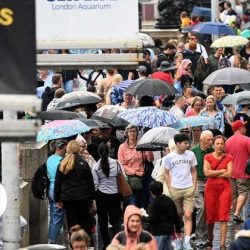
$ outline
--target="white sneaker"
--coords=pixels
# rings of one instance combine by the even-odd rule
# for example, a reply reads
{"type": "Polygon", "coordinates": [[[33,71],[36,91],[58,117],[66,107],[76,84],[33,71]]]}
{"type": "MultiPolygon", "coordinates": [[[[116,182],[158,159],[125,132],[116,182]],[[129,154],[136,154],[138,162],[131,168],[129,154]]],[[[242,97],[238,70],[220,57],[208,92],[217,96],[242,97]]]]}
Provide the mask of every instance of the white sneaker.
{"type": "Polygon", "coordinates": [[[190,242],[184,242],[183,245],[183,250],[193,250],[192,246],[191,246],[190,242]]]}
{"type": "Polygon", "coordinates": [[[176,248],[174,249],[178,250],[182,250],[183,249],[183,245],[182,240],[176,239],[175,242],[175,246],[176,248]]]}

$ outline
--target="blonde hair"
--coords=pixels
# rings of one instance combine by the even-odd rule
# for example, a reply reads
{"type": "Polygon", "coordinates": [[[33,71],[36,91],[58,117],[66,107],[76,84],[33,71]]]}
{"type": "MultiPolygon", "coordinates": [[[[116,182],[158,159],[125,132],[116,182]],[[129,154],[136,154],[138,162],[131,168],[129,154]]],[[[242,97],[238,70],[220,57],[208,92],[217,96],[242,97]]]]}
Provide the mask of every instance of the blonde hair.
{"type": "Polygon", "coordinates": [[[113,84],[117,84],[123,81],[123,77],[119,74],[115,74],[113,77],[113,81],[112,82],[113,84]]]}
{"type": "MultiPolygon", "coordinates": [[[[215,97],[213,95],[209,95],[208,97],[207,95],[206,101],[210,99],[211,100],[214,102],[214,110],[218,112],[219,110],[217,106],[215,97]]],[[[205,108],[201,110],[202,111],[200,112],[207,111],[207,107],[205,105],[205,108]]]]}
{"type": "Polygon", "coordinates": [[[76,140],[72,140],[68,143],[66,151],[67,153],[63,160],[61,161],[59,169],[64,175],[67,175],[70,171],[74,169],[75,165],[75,154],[80,152],[81,147],[79,145],[76,140]]]}
{"type": "Polygon", "coordinates": [[[124,250],[125,248],[120,245],[111,244],[107,246],[106,250],[124,250]]]}
{"type": "Polygon", "coordinates": [[[204,106],[204,100],[199,96],[195,96],[192,100],[191,104],[191,108],[193,108],[195,103],[198,101],[201,102],[202,106],[204,106]]]}

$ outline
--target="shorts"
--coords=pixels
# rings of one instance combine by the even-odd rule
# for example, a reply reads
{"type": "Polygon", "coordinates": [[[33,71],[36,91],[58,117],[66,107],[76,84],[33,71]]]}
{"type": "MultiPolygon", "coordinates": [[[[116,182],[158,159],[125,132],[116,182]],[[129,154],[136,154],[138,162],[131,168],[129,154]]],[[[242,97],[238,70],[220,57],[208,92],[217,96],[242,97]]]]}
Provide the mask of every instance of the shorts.
{"type": "Polygon", "coordinates": [[[250,183],[250,179],[248,178],[236,179],[232,178],[231,181],[231,185],[233,193],[233,199],[235,199],[240,195],[247,197],[248,195],[250,183]]]}
{"type": "Polygon", "coordinates": [[[193,212],[195,205],[195,191],[193,186],[188,188],[183,189],[179,189],[171,187],[169,191],[170,191],[171,197],[175,203],[177,208],[178,214],[182,214],[184,209],[184,211],[186,211],[193,212]]]}

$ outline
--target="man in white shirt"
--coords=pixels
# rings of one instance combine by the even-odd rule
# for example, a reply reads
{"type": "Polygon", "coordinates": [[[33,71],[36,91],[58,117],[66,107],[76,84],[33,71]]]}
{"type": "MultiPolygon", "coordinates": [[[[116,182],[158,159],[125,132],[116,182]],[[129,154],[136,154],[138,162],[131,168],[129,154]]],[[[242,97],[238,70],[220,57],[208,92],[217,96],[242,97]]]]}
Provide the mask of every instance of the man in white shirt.
{"type": "Polygon", "coordinates": [[[180,95],[176,95],[175,98],[175,105],[171,107],[172,108],[168,111],[172,114],[175,115],[176,118],[181,119],[185,117],[184,111],[186,107],[186,99],[185,97],[180,95]]]}
{"type": "Polygon", "coordinates": [[[165,176],[167,184],[171,197],[174,201],[177,207],[178,213],[181,219],[182,218],[184,209],[184,227],[185,235],[183,244],[180,238],[176,240],[176,249],[191,250],[193,249],[190,244],[190,237],[192,230],[192,214],[194,209],[195,203],[195,192],[197,184],[197,174],[196,169],[197,161],[195,156],[193,152],[188,150],[189,146],[189,139],[188,135],[184,134],[178,134],[174,136],[174,140],[177,148],[175,151],[168,154],[165,159],[165,176]]]}

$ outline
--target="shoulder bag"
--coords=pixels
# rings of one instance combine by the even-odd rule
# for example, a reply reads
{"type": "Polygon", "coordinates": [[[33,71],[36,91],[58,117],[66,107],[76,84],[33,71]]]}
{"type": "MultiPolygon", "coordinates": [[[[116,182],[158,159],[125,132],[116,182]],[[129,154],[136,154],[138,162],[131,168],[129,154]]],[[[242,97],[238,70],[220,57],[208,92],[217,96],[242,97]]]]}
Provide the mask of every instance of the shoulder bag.
{"type": "Polygon", "coordinates": [[[124,198],[129,196],[133,194],[133,193],[130,186],[127,181],[124,175],[123,174],[120,164],[119,164],[117,160],[117,181],[118,191],[120,195],[124,198]]]}

